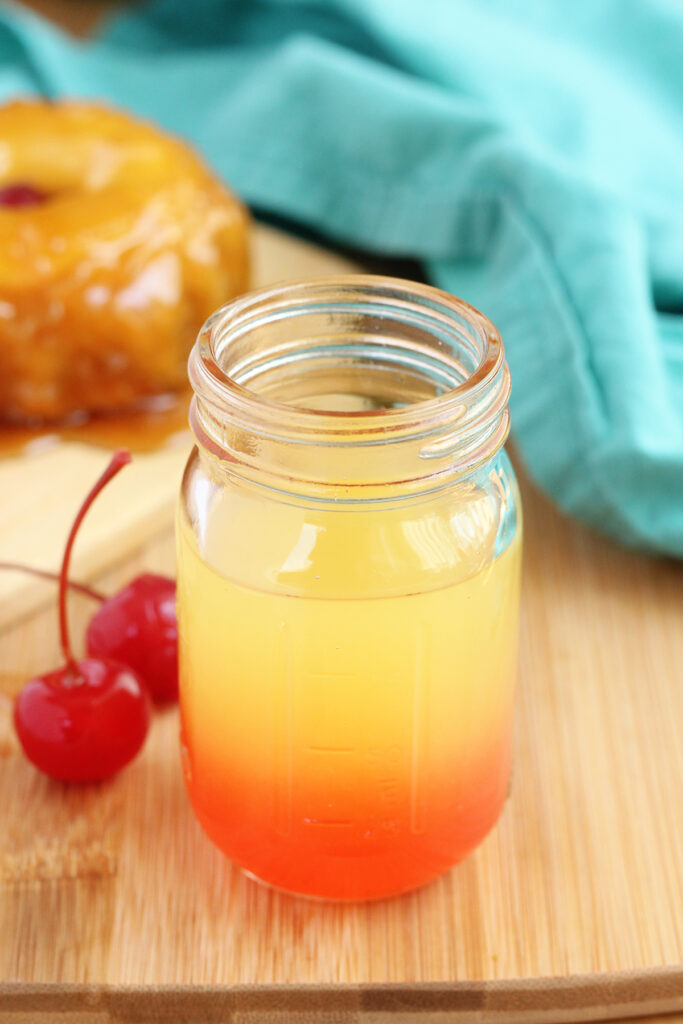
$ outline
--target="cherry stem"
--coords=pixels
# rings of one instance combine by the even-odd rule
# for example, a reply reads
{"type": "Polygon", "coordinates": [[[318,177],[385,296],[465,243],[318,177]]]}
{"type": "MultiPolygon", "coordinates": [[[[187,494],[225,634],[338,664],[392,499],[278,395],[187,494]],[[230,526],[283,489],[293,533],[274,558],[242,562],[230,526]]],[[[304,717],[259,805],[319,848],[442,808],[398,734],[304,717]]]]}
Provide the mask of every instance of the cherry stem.
{"type": "MultiPolygon", "coordinates": [[[[13,571],[20,572],[56,582],[60,581],[60,574],[24,565],[19,563],[0,561],[0,571],[13,571]]],[[[100,602],[104,602],[107,598],[105,594],[85,584],[73,581],[68,581],[68,586],[71,590],[75,591],[100,602]]]]}
{"type": "Polygon", "coordinates": [[[131,462],[131,453],[124,449],[115,451],[108,465],[96,482],[84,500],[77,514],[67,539],[59,577],[59,623],[61,648],[67,664],[72,670],[76,671],[76,663],[71,646],[68,628],[66,600],[68,585],[68,572],[71,553],[78,530],[87,512],[95,499],[106,485],[123,467],[131,462]]]}

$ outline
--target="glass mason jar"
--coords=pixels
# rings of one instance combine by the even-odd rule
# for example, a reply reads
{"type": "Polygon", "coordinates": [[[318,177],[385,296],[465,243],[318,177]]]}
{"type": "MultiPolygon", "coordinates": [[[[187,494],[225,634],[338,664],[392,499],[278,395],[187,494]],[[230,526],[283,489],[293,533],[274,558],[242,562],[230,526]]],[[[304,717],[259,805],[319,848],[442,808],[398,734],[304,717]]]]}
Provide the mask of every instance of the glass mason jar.
{"type": "Polygon", "coordinates": [[[444,872],[481,842],[500,814],[509,784],[521,548],[520,504],[513,471],[502,447],[508,432],[509,375],[499,334],[484,316],[462,302],[431,287],[381,277],[354,276],[311,280],[252,293],[217,311],[204,326],[190,359],[191,423],[196,443],[184,476],[178,523],[178,597],[183,764],[187,787],[197,817],[211,839],[249,874],[282,890],[334,899],[378,898],[411,890],[444,872]]]}

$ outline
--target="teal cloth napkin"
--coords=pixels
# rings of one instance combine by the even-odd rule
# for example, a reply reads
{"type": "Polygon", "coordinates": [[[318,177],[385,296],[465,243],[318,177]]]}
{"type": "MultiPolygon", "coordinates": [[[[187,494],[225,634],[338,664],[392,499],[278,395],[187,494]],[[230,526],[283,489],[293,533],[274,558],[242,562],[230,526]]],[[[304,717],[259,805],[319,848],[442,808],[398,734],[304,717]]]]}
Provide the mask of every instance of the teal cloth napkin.
{"type": "Polygon", "coordinates": [[[315,229],[327,237],[377,253],[408,255],[423,260],[430,280],[480,307],[502,329],[513,377],[513,429],[520,452],[532,475],[565,510],[628,544],[683,555],[683,3],[679,0],[576,0],[569,4],[531,0],[160,0],[120,16],[93,42],[76,43],[18,8],[5,6],[0,16],[0,98],[24,92],[106,97],[192,139],[221,174],[253,205],[315,229]]]}

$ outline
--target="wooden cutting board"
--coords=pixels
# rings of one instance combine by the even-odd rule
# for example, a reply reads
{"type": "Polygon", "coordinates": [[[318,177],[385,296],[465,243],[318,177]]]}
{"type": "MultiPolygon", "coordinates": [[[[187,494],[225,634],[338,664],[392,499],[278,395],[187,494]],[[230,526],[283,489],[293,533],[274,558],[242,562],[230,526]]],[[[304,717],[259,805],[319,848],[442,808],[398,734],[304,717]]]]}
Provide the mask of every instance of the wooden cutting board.
{"type": "MultiPolygon", "coordinates": [[[[522,477],[526,538],[515,764],[512,794],[499,825],[474,856],[436,883],[413,895],[370,905],[329,905],[294,899],[262,889],[235,869],[206,841],[191,815],[179,771],[176,710],[158,714],[142,756],[115,780],[97,787],[65,788],[40,776],[20,755],[11,726],[11,702],[0,698],[0,984],[0,1021],[255,1022],[412,1021],[562,1021],[614,1019],[683,1009],[683,565],[623,551],[560,516],[522,477]]],[[[108,590],[143,568],[173,572],[171,512],[184,450],[145,462],[133,484],[133,468],[124,471],[79,544],[80,572],[110,571],[97,582],[108,590]]],[[[3,487],[0,545],[19,537],[35,563],[57,564],[66,521],[102,460],[102,452],[73,450],[54,455],[61,491],[41,489],[39,512],[27,498],[28,487],[43,488],[46,463],[32,462],[22,483],[3,487]]],[[[58,663],[55,613],[49,607],[0,632],[0,689],[8,698],[29,675],[58,663]]],[[[258,233],[257,277],[264,280],[337,270],[340,259],[270,232],[258,233]]],[[[85,598],[73,598],[74,631],[80,635],[92,607],[85,598]]],[[[23,467],[0,466],[0,473],[22,473],[23,467]]]]}

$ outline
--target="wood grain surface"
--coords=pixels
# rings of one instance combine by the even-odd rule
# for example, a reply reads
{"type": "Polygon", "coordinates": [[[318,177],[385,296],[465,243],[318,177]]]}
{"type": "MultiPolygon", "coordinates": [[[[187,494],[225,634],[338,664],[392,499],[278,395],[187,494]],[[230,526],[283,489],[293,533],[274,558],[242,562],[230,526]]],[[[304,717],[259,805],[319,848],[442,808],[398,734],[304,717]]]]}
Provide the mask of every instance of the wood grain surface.
{"type": "Polygon", "coordinates": [[[35,1021],[57,1021],[61,1024],[176,1024],[199,1021],[203,1024],[259,1024],[273,1020],[281,1024],[460,1024],[574,1024],[601,1021],[630,1021],[634,1024],[681,1024],[683,1014],[665,1012],[679,1002],[675,974],[670,971],[652,972],[646,980],[628,975],[609,977],[592,975],[571,979],[532,979],[507,982],[411,985],[279,986],[203,986],[163,987],[152,990],[138,987],[69,987],[0,985],[0,1023],[25,1024],[35,1021]],[[637,1010],[647,1004],[654,1012],[644,1018],[637,1010]]]}
{"type": "MultiPolygon", "coordinates": [[[[205,839],[190,813],[179,770],[176,711],[159,714],[142,756],[114,781],[90,788],[63,787],[40,776],[21,756],[11,727],[9,699],[0,702],[0,979],[13,984],[0,995],[7,1020],[20,1021],[21,1001],[37,995],[31,985],[87,984],[88,989],[66,991],[74,1021],[99,999],[103,1019],[128,1019],[106,986],[114,986],[124,1002],[138,992],[140,1020],[175,1018],[143,1016],[169,996],[167,986],[208,986],[234,1020],[265,1020],[267,999],[277,1020],[370,1019],[391,1009],[397,1020],[413,1020],[421,1004],[400,1004],[417,991],[432,1000],[428,1020],[469,1020],[488,1007],[486,1019],[552,1021],[602,1018],[683,1009],[683,685],[683,566],[626,552],[563,518],[523,479],[526,539],[515,765],[512,794],[499,825],[473,857],[434,884],[413,895],[369,905],[329,905],[293,899],[261,888],[236,870],[205,839]],[[302,998],[303,986],[333,985],[288,1008],[273,995],[256,996],[284,983],[302,998]],[[519,994],[541,991],[541,1002],[514,1012],[519,994]],[[343,1001],[354,998],[346,1016],[311,1015],[317,1006],[341,1015],[343,1001]],[[367,994],[381,991],[390,999],[386,1005],[367,994]],[[385,984],[411,985],[391,995],[385,984]]],[[[55,612],[49,608],[0,634],[0,686],[8,699],[26,677],[58,663],[55,612]]],[[[173,571],[173,530],[161,521],[158,532],[99,582],[110,589],[142,568],[173,571]]],[[[298,277],[297,248],[279,238],[278,266],[298,277]]],[[[80,636],[91,607],[85,597],[73,599],[75,633],[80,636]]],[[[193,988],[198,1001],[182,1020],[209,1020],[206,997],[193,988]]],[[[315,263],[303,272],[326,267],[325,258],[307,248],[315,263]]]]}

